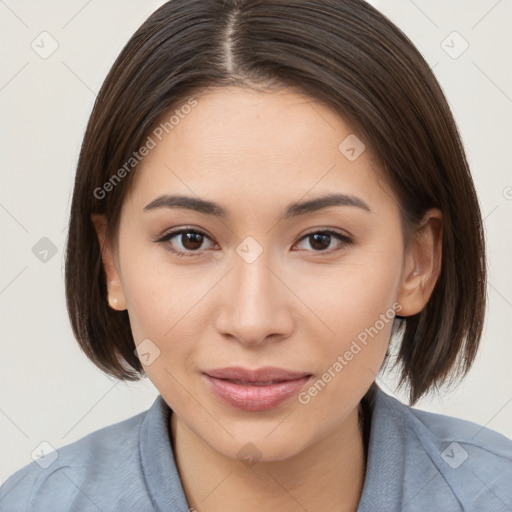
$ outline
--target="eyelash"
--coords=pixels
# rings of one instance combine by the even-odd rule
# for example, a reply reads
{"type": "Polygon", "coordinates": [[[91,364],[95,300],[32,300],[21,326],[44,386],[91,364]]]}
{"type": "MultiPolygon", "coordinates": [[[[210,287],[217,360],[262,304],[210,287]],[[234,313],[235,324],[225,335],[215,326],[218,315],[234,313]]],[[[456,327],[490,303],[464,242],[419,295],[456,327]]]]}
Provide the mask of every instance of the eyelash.
{"type": "MultiPolygon", "coordinates": [[[[174,254],[179,257],[193,257],[199,255],[199,251],[184,252],[173,249],[167,244],[172,238],[185,233],[191,233],[198,234],[209,239],[211,238],[201,230],[193,228],[182,228],[178,230],[170,232],[158,239],[154,242],[164,244],[166,250],[174,254]]],[[[335,248],[328,251],[311,251],[323,255],[329,255],[335,252],[353,244],[353,241],[347,236],[332,230],[327,229],[325,230],[319,230],[308,233],[299,239],[298,242],[304,240],[313,235],[318,234],[333,236],[339,240],[340,244],[335,248]]]]}

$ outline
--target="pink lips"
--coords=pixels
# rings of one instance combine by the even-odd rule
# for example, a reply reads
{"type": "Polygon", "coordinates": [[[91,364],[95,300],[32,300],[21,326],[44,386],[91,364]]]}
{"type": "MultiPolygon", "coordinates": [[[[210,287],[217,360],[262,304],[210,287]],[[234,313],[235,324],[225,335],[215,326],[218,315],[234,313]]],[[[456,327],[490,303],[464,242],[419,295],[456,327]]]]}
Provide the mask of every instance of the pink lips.
{"type": "Polygon", "coordinates": [[[311,377],[311,373],[295,372],[273,367],[267,367],[256,370],[250,370],[239,367],[228,367],[228,368],[205,370],[203,374],[213,392],[228,404],[242,410],[249,411],[261,411],[271,409],[277,406],[285,400],[298,392],[311,377]]]}

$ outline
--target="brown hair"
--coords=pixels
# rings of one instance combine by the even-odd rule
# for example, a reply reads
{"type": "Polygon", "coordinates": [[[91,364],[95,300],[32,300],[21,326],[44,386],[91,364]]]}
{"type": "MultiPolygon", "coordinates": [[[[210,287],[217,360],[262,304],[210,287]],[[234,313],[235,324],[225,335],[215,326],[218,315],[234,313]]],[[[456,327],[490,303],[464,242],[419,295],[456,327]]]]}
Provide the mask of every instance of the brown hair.
{"type": "Polygon", "coordinates": [[[363,0],[171,0],[154,12],[131,37],[111,68],[98,95],[85,134],[78,163],[70,216],[65,273],[67,307],[74,333],[86,355],[106,373],[123,380],[137,380],[144,372],[135,350],[127,312],[110,309],[99,243],[89,214],[104,213],[108,220],[107,237],[116,238],[120,212],[133,172],[123,172],[123,179],[112,180],[117,170],[124,167],[162,117],[206,88],[236,85],[267,90],[286,86],[328,105],[354,128],[374,153],[402,208],[404,227],[416,225],[428,208],[439,207],[444,217],[442,264],[440,275],[426,308],[414,316],[395,319],[395,327],[402,337],[396,362],[401,369],[399,386],[409,385],[411,405],[429,390],[467,373],[476,355],[483,326],[486,297],[485,247],[480,209],[459,134],[444,94],[424,58],[400,29],[363,0]]]}

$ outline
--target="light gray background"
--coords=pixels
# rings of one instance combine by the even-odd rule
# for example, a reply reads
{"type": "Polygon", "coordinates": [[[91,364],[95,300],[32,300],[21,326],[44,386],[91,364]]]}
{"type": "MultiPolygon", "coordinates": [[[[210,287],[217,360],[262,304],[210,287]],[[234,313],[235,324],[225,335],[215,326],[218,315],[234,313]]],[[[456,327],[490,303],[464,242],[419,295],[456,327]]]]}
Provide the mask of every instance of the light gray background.
{"type": "MultiPolygon", "coordinates": [[[[93,431],[148,409],[158,392],[148,379],[134,384],[120,383],[103,375],[81,352],[71,332],[65,307],[63,273],[67,221],[76,163],[83,134],[97,91],[119,51],[139,25],[164,1],[159,0],[57,1],[0,0],[0,43],[2,47],[0,73],[0,161],[1,179],[0,198],[1,266],[0,277],[1,339],[2,343],[0,413],[0,482],[29,461],[43,440],[57,449],[93,431]],[[45,236],[56,246],[56,254],[41,262],[31,250],[45,236]],[[31,48],[32,41],[48,50],[51,40],[40,35],[45,30],[58,42],[58,49],[45,60],[31,48]]],[[[512,81],[510,63],[512,4],[510,0],[384,0],[372,2],[395,22],[416,44],[434,70],[448,98],[463,137],[483,211],[489,252],[488,314],[480,352],[471,373],[455,391],[420,402],[418,408],[468,419],[512,437],[511,335],[512,321],[512,272],[510,268],[512,203],[511,146],[512,81]],[[457,31],[470,46],[463,54],[453,59],[465,42],[451,32],[457,31]]],[[[392,374],[378,379],[386,393],[395,394],[392,374]]],[[[405,401],[404,394],[394,395],[405,401]]]]}

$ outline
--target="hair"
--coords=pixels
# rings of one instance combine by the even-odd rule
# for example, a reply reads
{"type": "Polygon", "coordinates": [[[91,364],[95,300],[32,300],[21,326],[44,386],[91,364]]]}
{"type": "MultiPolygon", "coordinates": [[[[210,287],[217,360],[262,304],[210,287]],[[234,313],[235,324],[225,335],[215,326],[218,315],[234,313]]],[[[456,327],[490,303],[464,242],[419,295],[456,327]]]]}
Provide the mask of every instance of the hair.
{"type": "Polygon", "coordinates": [[[400,370],[398,387],[408,385],[411,406],[428,391],[466,375],[474,360],[482,333],[486,301],[486,273],[485,246],[480,208],[459,133],[444,94],[428,64],[406,35],[385,16],[362,0],[170,0],[154,12],[133,35],[114,62],[95,101],[80,151],[71,207],[65,266],[66,301],[73,331],[84,353],[106,374],[122,380],[138,380],[145,374],[135,350],[127,311],[115,311],[109,307],[100,245],[90,215],[96,213],[106,214],[108,240],[117,239],[121,207],[134,174],[127,167],[154,127],[173,110],[210,88],[232,85],[266,91],[288,88],[329,106],[341,116],[374,153],[384,176],[396,196],[402,212],[405,241],[410,228],[418,225],[427,209],[438,207],[443,215],[442,257],[440,274],[427,304],[417,315],[395,318],[395,327],[401,338],[396,360],[400,370]]]}

